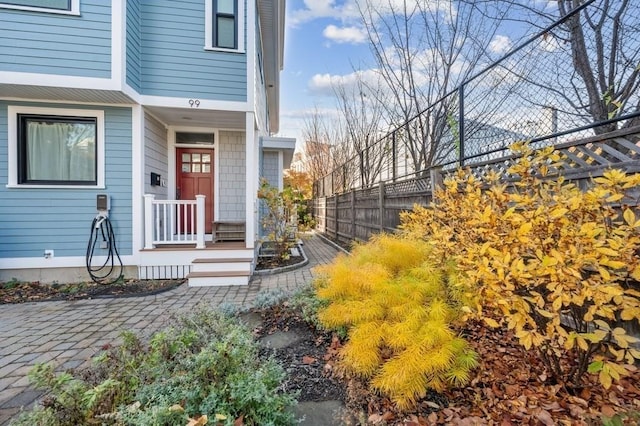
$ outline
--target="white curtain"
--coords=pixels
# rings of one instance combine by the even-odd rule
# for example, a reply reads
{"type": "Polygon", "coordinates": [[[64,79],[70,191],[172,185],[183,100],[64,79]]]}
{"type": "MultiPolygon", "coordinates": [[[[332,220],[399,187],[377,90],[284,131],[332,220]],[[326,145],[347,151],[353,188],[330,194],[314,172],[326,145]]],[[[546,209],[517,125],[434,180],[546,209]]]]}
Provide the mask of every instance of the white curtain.
{"type": "Polygon", "coordinates": [[[29,120],[27,124],[27,180],[77,181],[92,181],[96,180],[95,167],[95,123],[42,122],[29,120]]]}

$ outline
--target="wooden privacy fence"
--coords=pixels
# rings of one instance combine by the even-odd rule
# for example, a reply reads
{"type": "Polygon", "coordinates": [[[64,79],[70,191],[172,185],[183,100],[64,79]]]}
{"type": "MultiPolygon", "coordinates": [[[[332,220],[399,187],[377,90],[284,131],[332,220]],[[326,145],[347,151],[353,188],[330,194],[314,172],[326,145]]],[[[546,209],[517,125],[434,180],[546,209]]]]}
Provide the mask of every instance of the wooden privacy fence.
{"type": "MultiPolygon", "coordinates": [[[[400,181],[382,182],[373,187],[356,189],[336,195],[314,199],[312,204],[313,212],[317,225],[317,230],[339,243],[347,245],[354,241],[365,242],[373,235],[383,231],[394,232],[400,224],[400,212],[412,209],[415,204],[426,206],[431,202],[433,185],[438,186],[443,178],[454,169],[431,168],[411,178],[400,181]]],[[[562,176],[584,188],[588,186],[592,178],[601,176],[604,171],[610,168],[617,168],[630,173],[640,172],[640,126],[555,145],[555,149],[561,153],[564,162],[560,169],[551,171],[551,176],[562,176]]],[[[476,177],[480,178],[491,171],[500,172],[504,180],[512,180],[507,171],[517,156],[506,153],[499,158],[466,165],[476,177]]],[[[634,195],[640,195],[640,188],[635,188],[634,195]]],[[[634,198],[637,206],[640,197],[634,198]]]]}

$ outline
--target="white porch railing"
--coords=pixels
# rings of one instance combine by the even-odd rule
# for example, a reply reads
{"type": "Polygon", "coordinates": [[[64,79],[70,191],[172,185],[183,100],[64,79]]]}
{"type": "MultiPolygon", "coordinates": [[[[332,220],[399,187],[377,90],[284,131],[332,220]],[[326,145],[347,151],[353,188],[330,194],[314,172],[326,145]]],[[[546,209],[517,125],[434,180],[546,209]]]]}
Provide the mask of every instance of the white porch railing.
{"type": "Polygon", "coordinates": [[[145,249],[153,249],[158,244],[195,244],[195,248],[200,249],[205,248],[205,195],[196,195],[196,200],[156,200],[155,195],[147,194],[144,198],[144,233],[145,249]]]}

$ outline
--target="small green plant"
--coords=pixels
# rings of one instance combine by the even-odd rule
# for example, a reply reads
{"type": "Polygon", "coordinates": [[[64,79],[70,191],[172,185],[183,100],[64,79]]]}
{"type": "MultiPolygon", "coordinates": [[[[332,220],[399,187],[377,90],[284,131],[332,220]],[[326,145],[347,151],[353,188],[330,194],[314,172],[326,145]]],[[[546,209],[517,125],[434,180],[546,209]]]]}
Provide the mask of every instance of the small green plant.
{"type": "Polygon", "coordinates": [[[616,414],[612,417],[602,416],[602,426],[620,426],[632,424],[640,424],[640,411],[633,410],[625,413],[620,413],[616,414]]]}
{"type": "Polygon", "coordinates": [[[270,289],[258,292],[255,297],[253,304],[256,308],[260,309],[264,309],[272,307],[277,305],[281,303],[290,297],[290,293],[284,290],[280,289],[270,289]]]}
{"type": "Polygon", "coordinates": [[[184,425],[193,419],[208,418],[214,420],[216,425],[232,425],[241,419],[243,425],[293,425],[292,405],[296,402],[294,398],[280,389],[280,384],[284,379],[284,370],[273,360],[259,357],[257,345],[249,331],[232,317],[199,308],[192,314],[175,320],[174,324],[154,334],[147,343],[131,332],[122,333],[122,344],[98,355],[90,369],[74,376],[69,373],[56,374],[51,365],[37,365],[29,375],[35,386],[48,391],[44,406],[22,414],[13,425],[43,425],[52,426],[76,424],[157,425],[184,425]]]}
{"type": "Polygon", "coordinates": [[[320,269],[317,284],[317,296],[328,303],[318,312],[318,319],[324,327],[335,329],[347,327],[348,341],[341,350],[341,361],[349,371],[369,380],[373,388],[389,396],[402,409],[409,408],[430,389],[441,391],[450,386],[458,386],[467,382],[471,371],[476,365],[476,355],[455,331],[464,303],[459,287],[461,277],[453,265],[441,268],[426,260],[432,249],[429,244],[421,240],[382,235],[374,238],[366,244],[357,246],[349,256],[341,255],[331,264],[320,269]]]}
{"type": "Polygon", "coordinates": [[[318,317],[319,311],[327,306],[328,302],[319,298],[316,293],[315,288],[313,284],[308,284],[296,291],[289,300],[289,303],[291,308],[300,312],[303,319],[308,323],[313,325],[318,329],[323,329],[322,325],[318,317]]]}
{"type": "Polygon", "coordinates": [[[2,284],[2,288],[7,290],[16,288],[17,287],[23,283],[16,278],[14,277],[9,280],[10,281],[4,282],[2,284]]]}
{"type": "Polygon", "coordinates": [[[262,219],[262,225],[267,233],[267,241],[272,244],[277,257],[283,259],[288,259],[290,255],[289,252],[290,248],[294,247],[297,239],[297,223],[291,220],[296,211],[296,199],[290,186],[281,191],[270,185],[266,179],[262,178],[260,182],[260,187],[258,193],[258,198],[264,201],[265,209],[265,213],[262,219]]]}

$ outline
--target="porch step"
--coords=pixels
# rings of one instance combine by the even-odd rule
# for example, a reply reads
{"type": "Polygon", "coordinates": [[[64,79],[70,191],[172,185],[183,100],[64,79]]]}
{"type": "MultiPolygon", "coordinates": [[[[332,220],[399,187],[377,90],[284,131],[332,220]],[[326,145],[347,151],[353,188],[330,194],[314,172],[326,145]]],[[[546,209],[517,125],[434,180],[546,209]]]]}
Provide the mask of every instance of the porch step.
{"type": "Polygon", "coordinates": [[[236,271],[251,272],[252,262],[254,261],[253,257],[243,257],[241,258],[200,258],[193,260],[191,268],[191,272],[213,272],[236,271]]]}
{"type": "Polygon", "coordinates": [[[251,271],[230,271],[209,272],[191,272],[187,275],[188,281],[188,285],[191,287],[216,286],[241,285],[248,285],[251,275],[251,271]]]}
{"type": "Polygon", "coordinates": [[[245,222],[216,221],[214,221],[212,230],[213,238],[213,242],[226,241],[244,241],[245,237],[245,222]]]}

